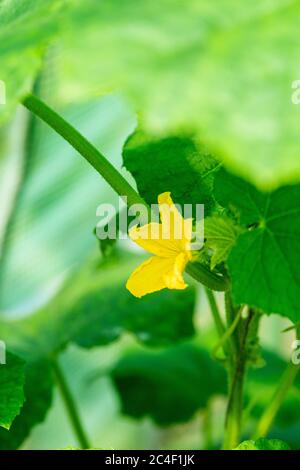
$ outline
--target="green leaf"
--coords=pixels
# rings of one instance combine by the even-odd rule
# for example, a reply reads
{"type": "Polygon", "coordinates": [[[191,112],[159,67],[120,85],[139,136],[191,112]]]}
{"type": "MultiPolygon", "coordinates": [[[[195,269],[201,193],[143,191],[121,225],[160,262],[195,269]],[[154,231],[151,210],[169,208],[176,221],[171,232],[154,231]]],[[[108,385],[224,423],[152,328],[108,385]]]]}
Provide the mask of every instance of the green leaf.
{"type": "Polygon", "coordinates": [[[25,395],[25,403],[20,413],[14,421],[9,431],[4,429],[0,429],[0,450],[9,450],[18,449],[23,442],[29,435],[33,427],[44,420],[47,412],[51,405],[53,384],[51,367],[47,361],[28,364],[26,368],[26,377],[24,389],[25,395]]]}
{"type": "Polygon", "coordinates": [[[289,446],[284,442],[278,439],[271,439],[261,438],[255,441],[253,440],[247,440],[242,442],[235,450],[291,450],[289,446]]]}
{"type": "Polygon", "coordinates": [[[0,61],[1,65],[0,80],[4,81],[6,89],[6,105],[0,107],[0,122],[9,116],[17,104],[18,100],[27,92],[29,92],[34,78],[41,66],[42,60],[46,47],[51,39],[55,37],[60,30],[62,7],[65,6],[65,0],[21,0],[7,0],[1,2],[0,9],[0,61]]]}
{"type": "Polygon", "coordinates": [[[94,291],[83,296],[70,310],[70,315],[75,326],[73,335],[71,326],[71,338],[79,345],[83,347],[91,347],[105,345],[117,339],[126,331],[134,334],[141,342],[153,346],[163,346],[193,336],[194,332],[193,321],[193,315],[195,304],[194,290],[190,288],[182,292],[165,290],[140,299],[135,298],[127,291],[123,282],[108,289],[94,291]]]}
{"type": "Polygon", "coordinates": [[[24,372],[24,362],[13,354],[6,352],[6,364],[0,364],[0,427],[8,429],[10,428],[13,421],[20,412],[24,402],[24,394],[23,389],[25,377],[24,372]]]}
{"type": "Polygon", "coordinates": [[[234,301],[238,304],[248,304],[259,308],[268,313],[277,313],[286,316],[295,322],[299,320],[300,250],[300,211],[299,207],[300,193],[300,185],[282,187],[270,193],[261,193],[248,183],[222,170],[217,175],[215,181],[215,197],[222,206],[228,208],[234,207],[239,211],[241,224],[245,225],[249,229],[240,235],[228,258],[228,269],[231,277],[234,301]]]}
{"type": "Polygon", "coordinates": [[[211,262],[211,269],[213,270],[217,265],[226,261],[231,250],[235,243],[238,236],[242,230],[239,226],[234,223],[232,219],[224,215],[222,216],[215,215],[205,219],[205,248],[212,251],[211,262]]]}
{"type": "Polygon", "coordinates": [[[225,373],[222,367],[211,359],[206,351],[192,344],[187,343],[168,349],[160,351],[133,351],[121,359],[112,372],[112,377],[121,399],[123,413],[138,418],[149,416],[158,424],[164,426],[180,422],[185,422],[191,419],[197,410],[204,408],[212,395],[226,393],[226,382],[225,373]]]}
{"type": "Polygon", "coordinates": [[[209,214],[214,204],[212,196],[213,180],[214,174],[219,165],[213,157],[203,148],[197,147],[191,138],[183,137],[170,137],[159,140],[148,140],[138,134],[130,139],[124,150],[123,157],[125,167],[134,176],[139,192],[148,204],[157,204],[157,195],[170,190],[174,202],[181,205],[186,204],[205,204],[205,213],[209,214]]]}
{"type": "Polygon", "coordinates": [[[6,321],[0,322],[1,333],[6,342],[29,359],[44,357],[62,349],[70,342],[75,342],[84,347],[102,346],[116,340],[125,332],[129,332],[135,335],[141,342],[154,346],[168,345],[194,335],[193,317],[195,305],[195,293],[193,288],[189,288],[183,291],[170,291],[166,290],[138,299],[132,296],[125,288],[126,281],[132,270],[145,259],[138,256],[129,256],[126,252],[123,257],[118,256],[106,262],[102,262],[99,266],[92,262],[76,276],[72,277],[53,301],[45,308],[22,320],[12,322],[6,321]]]}
{"type": "Polygon", "coordinates": [[[181,0],[163,0],[156,2],[149,0],[110,0],[100,3],[96,0],[89,0],[79,5],[72,18],[73,28],[80,31],[80,36],[69,30],[63,40],[64,74],[68,87],[61,87],[61,98],[70,100],[93,93],[109,92],[115,89],[125,91],[134,102],[146,129],[154,134],[164,135],[193,130],[222,157],[227,166],[265,189],[291,181],[299,181],[300,175],[299,146],[300,142],[299,127],[300,107],[292,104],[292,84],[300,75],[299,21],[300,4],[289,0],[263,0],[255,3],[230,0],[210,1],[186,0],[183,9],[181,0]]]}

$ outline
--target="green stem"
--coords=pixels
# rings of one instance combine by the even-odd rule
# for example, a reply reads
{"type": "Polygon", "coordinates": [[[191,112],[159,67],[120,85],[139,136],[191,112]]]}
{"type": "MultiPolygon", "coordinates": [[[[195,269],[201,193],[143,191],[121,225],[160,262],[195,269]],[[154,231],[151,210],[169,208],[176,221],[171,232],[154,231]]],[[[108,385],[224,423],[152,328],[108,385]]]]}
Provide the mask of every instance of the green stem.
{"type": "Polygon", "coordinates": [[[240,366],[237,370],[230,395],[228,405],[226,417],[225,434],[223,449],[228,450],[234,449],[238,445],[239,441],[241,426],[242,403],[243,389],[243,381],[244,369],[240,366]]]}
{"type": "Polygon", "coordinates": [[[225,344],[232,335],[236,328],[240,320],[242,312],[242,308],[240,308],[235,318],[229,327],[224,333],[214,348],[212,352],[213,356],[215,356],[219,349],[222,347],[224,348],[225,344]]]}
{"type": "MultiPolygon", "coordinates": [[[[233,304],[232,299],[231,291],[228,290],[225,294],[225,305],[226,321],[229,328],[235,321],[235,320],[237,313],[236,309],[233,304]]],[[[235,353],[237,353],[238,347],[238,333],[235,333],[235,334],[231,336],[231,340],[232,348],[234,349],[235,353]]]]}
{"type": "Polygon", "coordinates": [[[225,434],[223,448],[226,449],[233,449],[239,444],[241,429],[243,405],[243,390],[246,367],[247,355],[246,347],[249,328],[253,317],[253,313],[251,310],[248,316],[245,320],[244,324],[240,326],[238,333],[239,333],[239,345],[234,354],[234,359],[233,368],[230,367],[229,372],[229,379],[230,390],[228,403],[227,407],[225,427],[225,434]]]}
{"type": "Polygon", "coordinates": [[[212,290],[206,287],[205,286],[205,291],[210,307],[211,311],[216,327],[219,336],[222,337],[225,331],[225,327],[222,320],[217,304],[215,298],[214,294],[212,290]]]}
{"type": "Polygon", "coordinates": [[[299,371],[299,366],[290,363],[285,371],[273,396],[269,404],[262,415],[259,421],[256,429],[253,435],[253,439],[257,439],[261,437],[265,437],[268,433],[281,406],[285,399],[287,394],[295,379],[299,371]]]}
{"type": "Polygon", "coordinates": [[[68,385],[63,372],[59,363],[57,359],[52,359],[52,365],[57,383],[59,389],[62,397],[73,428],[75,434],[82,449],[90,449],[91,447],[82,425],[76,405],[74,398],[68,385]]]}
{"type": "MultiPolygon", "coordinates": [[[[229,386],[230,388],[233,380],[235,363],[235,358],[237,354],[238,348],[238,335],[235,331],[230,337],[230,341],[227,345],[228,351],[227,359],[228,375],[228,380],[229,386]]],[[[234,323],[235,319],[235,315],[236,313],[232,302],[231,291],[229,290],[225,292],[224,301],[225,299],[225,305],[226,323],[228,328],[234,323]]]]}
{"type": "Polygon", "coordinates": [[[213,430],[212,415],[211,404],[212,403],[208,402],[203,414],[203,423],[202,421],[203,428],[204,446],[203,446],[205,450],[209,450],[212,449],[213,445],[213,430]]]}
{"type": "Polygon", "coordinates": [[[45,122],[67,141],[83,156],[110,185],[120,196],[127,196],[127,205],[141,204],[147,207],[145,202],[119,172],[93,145],[72,126],[36,96],[29,94],[23,99],[23,105],[29,110],[45,122]]]}

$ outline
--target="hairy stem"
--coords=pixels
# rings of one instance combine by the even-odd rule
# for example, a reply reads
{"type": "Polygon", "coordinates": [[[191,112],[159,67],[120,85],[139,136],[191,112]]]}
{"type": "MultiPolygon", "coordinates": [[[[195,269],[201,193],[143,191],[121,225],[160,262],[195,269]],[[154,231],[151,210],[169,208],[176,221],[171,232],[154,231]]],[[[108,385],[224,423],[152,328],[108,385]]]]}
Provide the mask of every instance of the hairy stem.
{"type": "Polygon", "coordinates": [[[232,335],[237,327],[241,317],[242,309],[241,307],[238,312],[235,318],[232,323],[229,327],[224,333],[216,345],[213,350],[213,356],[215,356],[218,351],[222,346],[224,350],[225,348],[226,350],[226,343],[232,335]]]}
{"type": "Polygon", "coordinates": [[[268,433],[280,408],[284,401],[288,392],[292,385],[299,371],[299,366],[290,363],[283,374],[276,390],[269,404],[263,413],[259,421],[256,429],[252,437],[253,439],[257,439],[261,437],[265,437],[268,433]]]}
{"type": "Polygon", "coordinates": [[[24,98],[23,105],[29,110],[45,122],[67,141],[78,151],[111,186],[120,196],[126,196],[128,205],[141,204],[147,207],[146,203],[118,171],[92,144],[71,125],[42,101],[34,95],[30,94],[24,98]]]}
{"type": "Polygon", "coordinates": [[[57,384],[64,402],[67,412],[69,416],[72,427],[79,443],[82,449],[90,449],[91,446],[84,430],[74,398],[70,389],[67,382],[62,369],[57,359],[52,359],[52,365],[54,372],[57,384]]]}
{"type": "MultiPolygon", "coordinates": [[[[233,305],[231,292],[229,289],[225,294],[225,306],[226,318],[227,326],[229,327],[234,323],[236,318],[237,312],[233,305]]],[[[233,350],[233,354],[237,354],[239,346],[238,333],[238,332],[233,333],[230,338],[231,346],[233,350]]]]}
{"type": "MultiPolygon", "coordinates": [[[[233,332],[235,333],[231,335],[227,344],[228,351],[227,358],[228,379],[229,387],[230,388],[233,380],[235,361],[235,356],[237,355],[238,345],[238,335],[236,331],[233,332]]],[[[235,315],[236,313],[232,301],[231,295],[231,291],[229,290],[225,292],[224,298],[225,304],[226,324],[229,329],[235,320],[235,315]]]]}
{"type": "Polygon", "coordinates": [[[216,327],[219,336],[221,337],[223,336],[225,332],[225,328],[216,302],[214,294],[212,290],[206,287],[205,286],[205,291],[210,307],[211,311],[216,327]]]}
{"type": "Polygon", "coordinates": [[[229,389],[230,389],[226,415],[225,428],[225,434],[223,448],[226,449],[233,449],[239,444],[241,429],[243,405],[243,391],[247,357],[247,351],[246,347],[247,343],[247,338],[250,326],[254,313],[250,310],[248,317],[239,325],[238,334],[238,347],[232,351],[234,355],[232,365],[229,369],[229,389]]]}
{"type": "Polygon", "coordinates": [[[202,421],[203,429],[204,444],[203,446],[205,450],[210,450],[213,446],[213,430],[212,415],[211,404],[209,401],[203,414],[203,423],[202,421]]]}

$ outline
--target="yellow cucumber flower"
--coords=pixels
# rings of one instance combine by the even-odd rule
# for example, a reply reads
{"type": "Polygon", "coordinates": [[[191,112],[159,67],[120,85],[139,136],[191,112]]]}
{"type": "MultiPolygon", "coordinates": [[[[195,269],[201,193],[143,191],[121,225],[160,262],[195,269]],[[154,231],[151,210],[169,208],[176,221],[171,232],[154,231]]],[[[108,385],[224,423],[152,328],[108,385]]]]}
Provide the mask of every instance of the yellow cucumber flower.
{"type": "Polygon", "coordinates": [[[145,295],[165,288],[174,289],[184,289],[187,287],[182,275],[186,265],[192,257],[191,245],[190,244],[192,236],[192,219],[184,219],[172,201],[169,191],[158,195],[158,201],[161,223],[157,223],[153,222],[141,227],[136,226],[129,230],[129,235],[132,240],[147,251],[154,255],[143,263],[132,273],[127,282],[126,287],[133,295],[140,298],[145,295]]]}

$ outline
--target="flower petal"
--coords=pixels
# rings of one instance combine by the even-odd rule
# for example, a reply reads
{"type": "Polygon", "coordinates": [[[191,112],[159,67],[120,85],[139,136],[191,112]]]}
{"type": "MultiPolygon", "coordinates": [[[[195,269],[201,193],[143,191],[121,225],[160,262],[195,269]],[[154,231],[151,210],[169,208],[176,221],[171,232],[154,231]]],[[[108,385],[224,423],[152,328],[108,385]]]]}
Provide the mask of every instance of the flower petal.
{"type": "Polygon", "coordinates": [[[141,297],[147,294],[158,291],[164,288],[177,289],[183,289],[187,287],[183,279],[182,274],[188,259],[187,255],[185,253],[181,253],[175,257],[165,258],[154,256],[147,260],[143,263],[132,273],[127,282],[126,287],[134,296],[141,297]]]}
{"type": "Polygon", "coordinates": [[[160,214],[162,225],[162,238],[168,238],[173,244],[177,252],[178,251],[186,251],[190,250],[190,243],[192,236],[192,218],[184,219],[174,203],[171,197],[171,192],[166,192],[158,195],[158,201],[160,214]]]}
{"type": "Polygon", "coordinates": [[[137,244],[147,251],[157,256],[162,257],[174,257],[178,251],[172,240],[163,239],[162,234],[162,225],[157,223],[151,223],[141,227],[135,226],[129,230],[129,235],[132,240],[137,244]]]}
{"type": "Polygon", "coordinates": [[[185,289],[187,286],[183,278],[183,273],[185,269],[186,265],[189,260],[189,256],[183,252],[177,255],[173,263],[171,270],[165,274],[164,278],[167,288],[172,289],[185,289]]]}

